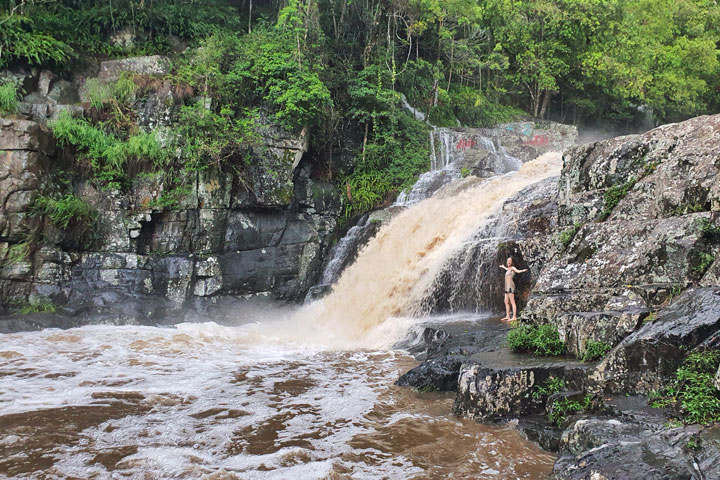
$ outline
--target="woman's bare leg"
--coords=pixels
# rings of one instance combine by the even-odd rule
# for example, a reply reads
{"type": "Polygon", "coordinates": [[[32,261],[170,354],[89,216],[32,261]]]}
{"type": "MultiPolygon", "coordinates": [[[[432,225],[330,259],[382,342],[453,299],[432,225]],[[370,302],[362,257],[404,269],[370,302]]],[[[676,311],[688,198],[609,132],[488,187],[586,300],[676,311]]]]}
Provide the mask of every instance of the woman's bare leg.
{"type": "Polygon", "coordinates": [[[509,294],[506,293],[504,296],[504,301],[506,309],[506,316],[500,320],[502,320],[502,321],[506,320],[510,320],[510,311],[509,294]]]}
{"type": "MultiPolygon", "coordinates": [[[[513,293],[506,295],[509,297],[511,305],[512,305],[512,311],[513,315],[511,321],[515,321],[517,320],[516,315],[516,305],[514,297],[514,293],[513,293]]],[[[509,314],[509,309],[508,311],[508,316],[509,314]]]]}

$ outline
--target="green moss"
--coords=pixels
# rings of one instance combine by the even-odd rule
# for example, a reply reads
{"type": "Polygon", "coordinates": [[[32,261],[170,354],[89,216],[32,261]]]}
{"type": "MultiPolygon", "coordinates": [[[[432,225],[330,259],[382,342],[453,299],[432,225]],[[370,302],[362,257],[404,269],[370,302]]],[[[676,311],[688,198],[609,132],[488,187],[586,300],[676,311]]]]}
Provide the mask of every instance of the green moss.
{"type": "Polygon", "coordinates": [[[529,352],[539,356],[554,356],[563,354],[566,349],[565,343],[560,340],[559,334],[557,328],[552,325],[546,324],[544,325],[521,325],[514,328],[509,331],[507,337],[507,342],[508,346],[512,351],[521,352],[529,352]]]}
{"type": "Polygon", "coordinates": [[[583,224],[579,222],[575,222],[573,226],[561,232],[558,236],[558,241],[563,251],[567,250],[567,248],[574,238],[578,231],[582,228],[583,224]]]}
{"type": "Polygon", "coordinates": [[[621,185],[613,185],[606,190],[603,197],[605,207],[604,208],[600,215],[600,219],[604,220],[609,217],[609,216],[617,205],[637,183],[637,179],[632,177],[629,181],[621,185]]]}
{"type": "Polygon", "coordinates": [[[612,347],[606,343],[601,341],[599,342],[591,340],[588,340],[585,345],[585,349],[582,355],[582,360],[585,362],[592,362],[604,357],[610,350],[612,347]]]}

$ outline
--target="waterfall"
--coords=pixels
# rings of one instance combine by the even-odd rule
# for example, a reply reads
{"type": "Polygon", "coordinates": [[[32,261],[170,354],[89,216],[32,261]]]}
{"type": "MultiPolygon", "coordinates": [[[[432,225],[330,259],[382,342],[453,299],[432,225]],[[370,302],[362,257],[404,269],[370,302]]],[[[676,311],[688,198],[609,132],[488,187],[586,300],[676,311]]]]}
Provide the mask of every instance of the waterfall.
{"type": "Polygon", "coordinates": [[[416,119],[420,121],[425,121],[425,114],[416,109],[409,104],[405,95],[401,93],[401,101],[404,107],[413,114],[416,119]]]}
{"type": "Polygon", "coordinates": [[[355,262],[344,271],[330,295],[304,308],[298,315],[305,318],[314,328],[335,341],[342,338],[354,345],[375,348],[394,341],[408,325],[400,321],[388,321],[392,318],[424,315],[429,312],[422,304],[446,264],[475,232],[490,221],[501,208],[504,202],[526,187],[549,177],[559,175],[562,163],[560,154],[552,152],[526,163],[515,173],[499,176],[483,181],[472,179],[463,180],[469,187],[452,196],[443,192],[407,208],[382,227],[376,236],[361,250],[355,262]]]}
{"type": "Polygon", "coordinates": [[[503,174],[517,170],[522,164],[521,160],[508,154],[502,145],[498,145],[486,135],[487,131],[483,129],[462,129],[440,128],[434,127],[430,134],[430,171],[423,173],[409,192],[401,192],[396,199],[395,205],[407,206],[430,197],[433,193],[454,180],[461,178],[464,170],[476,172],[485,177],[503,174]]]}
{"type": "Polygon", "coordinates": [[[334,283],[339,277],[342,271],[352,259],[363,242],[369,234],[367,230],[372,229],[372,225],[368,223],[368,215],[364,215],[356,225],[350,228],[346,234],[330,251],[329,256],[329,260],[324,268],[320,284],[327,285],[334,283]]]}

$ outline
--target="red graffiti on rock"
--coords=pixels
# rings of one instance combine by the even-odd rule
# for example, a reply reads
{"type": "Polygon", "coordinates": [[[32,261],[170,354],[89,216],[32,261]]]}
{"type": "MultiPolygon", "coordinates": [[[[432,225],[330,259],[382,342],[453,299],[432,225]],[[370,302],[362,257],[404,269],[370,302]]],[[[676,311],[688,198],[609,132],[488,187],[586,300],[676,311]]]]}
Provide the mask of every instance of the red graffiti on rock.
{"type": "Polygon", "coordinates": [[[472,139],[461,139],[457,142],[456,147],[456,149],[459,149],[464,150],[468,148],[472,148],[476,146],[478,144],[472,139]]]}
{"type": "Polygon", "coordinates": [[[534,146],[547,146],[549,143],[549,138],[545,135],[535,135],[532,139],[524,142],[524,144],[534,146]]]}

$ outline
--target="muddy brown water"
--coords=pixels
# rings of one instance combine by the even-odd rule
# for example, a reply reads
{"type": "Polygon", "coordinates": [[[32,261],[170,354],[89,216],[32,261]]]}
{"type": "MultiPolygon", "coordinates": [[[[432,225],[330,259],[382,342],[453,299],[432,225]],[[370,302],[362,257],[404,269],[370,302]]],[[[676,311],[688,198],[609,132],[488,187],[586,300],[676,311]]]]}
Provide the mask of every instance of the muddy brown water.
{"type": "Polygon", "coordinates": [[[241,329],[209,324],[183,324],[172,328],[95,326],[65,331],[49,331],[0,335],[0,478],[154,479],[173,478],[238,479],[444,479],[449,478],[546,479],[555,458],[527,441],[511,426],[487,426],[451,415],[452,395],[420,393],[392,385],[398,375],[417,364],[412,357],[400,351],[335,351],[309,345],[251,341],[241,329]]]}

